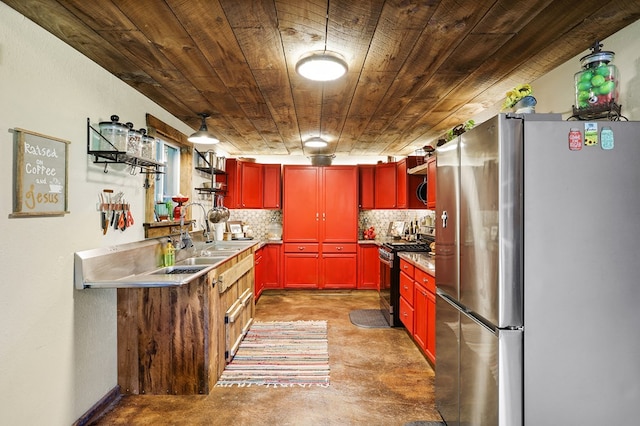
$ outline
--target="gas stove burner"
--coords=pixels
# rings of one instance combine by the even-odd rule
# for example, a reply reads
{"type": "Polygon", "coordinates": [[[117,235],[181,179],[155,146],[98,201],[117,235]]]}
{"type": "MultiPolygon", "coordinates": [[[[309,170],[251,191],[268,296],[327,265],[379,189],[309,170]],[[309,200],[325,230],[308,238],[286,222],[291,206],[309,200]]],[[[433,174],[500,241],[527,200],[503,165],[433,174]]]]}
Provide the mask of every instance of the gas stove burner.
{"type": "Polygon", "coordinates": [[[396,242],[392,242],[390,243],[385,243],[384,246],[391,250],[395,252],[403,251],[418,252],[429,252],[429,245],[425,243],[418,243],[396,242]]]}

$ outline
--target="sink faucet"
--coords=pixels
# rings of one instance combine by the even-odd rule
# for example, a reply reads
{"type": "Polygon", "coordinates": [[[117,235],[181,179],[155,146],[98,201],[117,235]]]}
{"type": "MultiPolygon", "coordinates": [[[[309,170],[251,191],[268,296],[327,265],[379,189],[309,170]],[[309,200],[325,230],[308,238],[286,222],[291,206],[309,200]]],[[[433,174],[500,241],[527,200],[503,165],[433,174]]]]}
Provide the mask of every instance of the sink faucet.
{"type": "Polygon", "coordinates": [[[184,212],[186,208],[195,205],[199,206],[202,210],[204,215],[205,227],[203,234],[206,243],[212,242],[210,235],[210,229],[207,216],[207,212],[202,204],[194,202],[185,205],[181,207],[180,222],[180,245],[176,248],[182,249],[189,248],[193,246],[193,242],[189,234],[189,232],[184,229],[184,212]]]}

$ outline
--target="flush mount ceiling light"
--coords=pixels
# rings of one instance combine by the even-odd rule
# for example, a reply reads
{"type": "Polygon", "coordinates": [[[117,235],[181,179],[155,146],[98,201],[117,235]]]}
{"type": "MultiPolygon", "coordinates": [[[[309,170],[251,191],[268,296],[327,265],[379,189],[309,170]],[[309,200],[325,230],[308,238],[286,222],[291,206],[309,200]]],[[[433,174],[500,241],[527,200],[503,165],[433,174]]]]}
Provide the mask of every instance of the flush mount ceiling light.
{"type": "Polygon", "coordinates": [[[202,121],[201,126],[199,130],[188,137],[188,141],[193,143],[200,144],[216,144],[220,141],[208,131],[206,123],[206,119],[210,115],[205,113],[200,113],[202,121]]]}
{"type": "Polygon", "coordinates": [[[322,148],[327,146],[328,144],[325,140],[320,137],[313,137],[305,141],[304,145],[305,147],[316,148],[322,148]]]}
{"type": "Polygon", "coordinates": [[[335,80],[343,76],[348,70],[347,64],[341,56],[333,52],[312,52],[303,56],[296,64],[296,71],[302,76],[308,79],[316,81],[328,81],[335,80]]]}

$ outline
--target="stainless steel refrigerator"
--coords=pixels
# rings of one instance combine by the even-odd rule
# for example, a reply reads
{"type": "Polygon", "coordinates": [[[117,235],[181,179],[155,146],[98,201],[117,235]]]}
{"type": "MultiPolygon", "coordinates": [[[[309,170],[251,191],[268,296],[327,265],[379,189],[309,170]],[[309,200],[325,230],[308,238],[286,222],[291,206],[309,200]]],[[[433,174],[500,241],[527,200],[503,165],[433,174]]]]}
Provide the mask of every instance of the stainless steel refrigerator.
{"type": "Polygon", "coordinates": [[[548,425],[624,425],[640,423],[640,122],[562,121],[558,114],[500,114],[437,149],[436,268],[436,406],[448,426],[461,425],[541,426],[548,425]],[[571,150],[568,137],[572,128],[580,130],[582,147],[575,139],[571,150]],[[596,125],[596,141],[584,129],[596,125]]]}

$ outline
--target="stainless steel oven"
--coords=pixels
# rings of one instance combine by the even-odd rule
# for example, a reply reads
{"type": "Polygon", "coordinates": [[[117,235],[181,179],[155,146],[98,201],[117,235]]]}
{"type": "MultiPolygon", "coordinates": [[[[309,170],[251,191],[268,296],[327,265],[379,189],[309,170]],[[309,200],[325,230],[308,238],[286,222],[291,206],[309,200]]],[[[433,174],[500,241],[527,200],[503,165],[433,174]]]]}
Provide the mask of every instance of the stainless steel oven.
{"type": "Polygon", "coordinates": [[[399,315],[400,289],[400,260],[398,254],[400,252],[428,252],[430,239],[426,241],[414,242],[398,242],[384,243],[379,249],[380,273],[380,307],[383,315],[391,327],[403,327],[399,315]]]}

